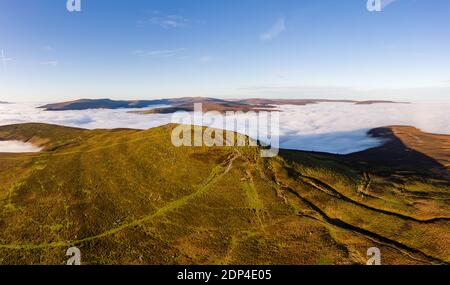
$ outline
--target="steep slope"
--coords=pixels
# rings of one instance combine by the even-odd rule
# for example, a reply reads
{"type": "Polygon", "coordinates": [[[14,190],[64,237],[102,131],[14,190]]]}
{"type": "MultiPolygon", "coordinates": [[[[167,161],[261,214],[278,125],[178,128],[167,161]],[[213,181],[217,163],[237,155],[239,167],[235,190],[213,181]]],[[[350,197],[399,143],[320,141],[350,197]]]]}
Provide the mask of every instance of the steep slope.
{"type": "Polygon", "coordinates": [[[32,154],[0,154],[0,264],[63,264],[68,246],[80,247],[84,264],[364,264],[367,249],[374,246],[381,248],[383,264],[450,263],[450,186],[448,180],[411,175],[391,178],[372,173],[340,156],[283,150],[277,158],[262,159],[257,147],[189,147],[175,148],[169,138],[174,124],[144,131],[132,130],[85,130],[38,124],[25,124],[0,127],[0,139],[20,139],[44,146],[44,152],[32,154]],[[425,194],[417,194],[418,189],[424,189],[425,194]]]}

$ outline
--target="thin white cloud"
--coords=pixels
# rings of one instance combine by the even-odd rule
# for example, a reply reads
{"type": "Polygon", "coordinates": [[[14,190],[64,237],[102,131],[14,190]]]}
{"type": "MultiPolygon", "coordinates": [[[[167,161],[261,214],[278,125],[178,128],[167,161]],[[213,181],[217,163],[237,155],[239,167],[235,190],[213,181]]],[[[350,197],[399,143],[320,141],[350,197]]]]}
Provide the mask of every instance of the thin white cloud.
{"type": "Polygon", "coordinates": [[[189,19],[179,15],[165,15],[163,14],[159,11],[149,11],[147,12],[151,15],[150,16],[144,19],[139,20],[138,23],[139,25],[150,24],[159,26],[165,29],[181,28],[189,26],[193,21],[189,19]]]}
{"type": "Polygon", "coordinates": [[[414,57],[426,57],[427,55],[427,53],[415,51],[416,52],[410,52],[409,54],[414,57]]]}
{"type": "Polygon", "coordinates": [[[21,153],[38,152],[42,149],[38,147],[37,147],[32,144],[19,141],[0,141],[0,153],[21,153]]]}
{"type": "Polygon", "coordinates": [[[264,41],[272,40],[273,39],[277,37],[286,30],[285,20],[284,18],[280,18],[273,24],[271,28],[270,28],[266,31],[265,32],[260,34],[260,39],[264,41]]]}
{"type": "Polygon", "coordinates": [[[276,70],[274,73],[275,76],[279,78],[287,78],[296,77],[304,73],[304,71],[300,69],[287,69],[283,70],[276,70]]]}
{"type": "Polygon", "coordinates": [[[55,60],[52,60],[48,61],[44,61],[40,62],[40,65],[55,67],[58,66],[59,62],[55,60]]]}
{"type": "Polygon", "coordinates": [[[204,63],[212,62],[218,60],[218,58],[213,56],[206,55],[206,56],[199,57],[201,58],[199,60],[204,63]]]}
{"type": "Polygon", "coordinates": [[[384,9],[391,4],[399,0],[380,0],[381,2],[381,8],[384,9]]]}
{"type": "Polygon", "coordinates": [[[176,48],[178,49],[174,49],[154,50],[136,50],[131,53],[133,55],[145,57],[160,57],[158,58],[167,57],[173,57],[179,55],[187,49],[184,48],[176,48]]]}
{"type": "Polygon", "coordinates": [[[42,50],[43,50],[47,52],[55,51],[54,50],[54,48],[52,46],[48,45],[44,46],[43,45],[42,50]]]}

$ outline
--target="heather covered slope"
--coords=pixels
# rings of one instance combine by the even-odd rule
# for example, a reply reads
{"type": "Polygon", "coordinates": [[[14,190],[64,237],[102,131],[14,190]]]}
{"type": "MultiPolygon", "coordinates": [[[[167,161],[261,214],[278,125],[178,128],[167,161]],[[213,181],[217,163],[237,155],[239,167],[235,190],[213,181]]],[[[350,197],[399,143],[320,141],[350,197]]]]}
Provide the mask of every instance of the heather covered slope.
{"type": "Polygon", "coordinates": [[[450,263],[450,184],[446,178],[397,173],[395,177],[374,172],[341,156],[293,151],[282,151],[278,157],[269,159],[260,157],[258,148],[229,147],[225,148],[187,147],[175,148],[169,138],[174,124],[145,131],[131,130],[97,130],[91,131],[39,124],[25,124],[0,127],[0,139],[18,139],[44,146],[44,152],[31,154],[0,154],[0,264],[63,264],[67,247],[76,246],[82,250],[82,263],[89,264],[361,264],[366,262],[366,252],[369,247],[380,247],[384,264],[450,263]]]}

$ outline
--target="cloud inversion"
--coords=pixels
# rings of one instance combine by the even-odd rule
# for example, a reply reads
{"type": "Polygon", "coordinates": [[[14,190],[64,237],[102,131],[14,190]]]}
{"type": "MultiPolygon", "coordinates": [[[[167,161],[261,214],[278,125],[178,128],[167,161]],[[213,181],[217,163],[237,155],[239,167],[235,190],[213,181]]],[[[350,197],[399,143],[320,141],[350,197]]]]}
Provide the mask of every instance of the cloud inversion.
{"type": "MultiPolygon", "coordinates": [[[[367,136],[367,131],[373,128],[394,125],[405,125],[414,126],[424,131],[433,133],[450,134],[450,115],[448,111],[450,107],[450,103],[381,104],[367,105],[355,105],[351,103],[321,103],[303,106],[279,106],[280,114],[280,127],[279,134],[281,147],[292,149],[346,154],[378,146],[380,141],[367,136]]],[[[104,128],[108,129],[117,128],[123,128],[146,129],[172,123],[172,114],[160,114],[144,115],[128,113],[132,109],[70,111],[53,112],[35,108],[41,104],[0,104],[0,125],[6,125],[19,123],[38,122],[90,129],[104,128]]],[[[204,122],[205,125],[211,125],[217,127],[212,123],[204,122]]],[[[237,130],[243,132],[244,127],[237,130]]]]}

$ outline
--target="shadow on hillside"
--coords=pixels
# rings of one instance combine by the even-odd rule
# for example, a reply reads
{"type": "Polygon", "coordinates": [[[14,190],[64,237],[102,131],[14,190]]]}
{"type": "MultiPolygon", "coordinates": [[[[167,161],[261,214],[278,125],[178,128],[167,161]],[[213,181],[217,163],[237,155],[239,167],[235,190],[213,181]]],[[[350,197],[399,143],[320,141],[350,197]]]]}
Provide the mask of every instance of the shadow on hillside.
{"type": "Polygon", "coordinates": [[[375,171],[387,174],[398,172],[427,175],[443,177],[449,177],[449,172],[447,168],[435,159],[425,154],[413,149],[406,145],[395,135],[391,129],[387,128],[377,128],[370,131],[368,135],[385,140],[385,143],[380,146],[359,152],[354,153],[344,156],[344,160],[353,163],[369,171],[375,171]]]}
{"type": "Polygon", "coordinates": [[[306,148],[323,150],[323,152],[318,152],[300,151],[284,149],[280,151],[280,156],[291,161],[297,161],[303,164],[315,164],[309,158],[319,159],[323,161],[330,160],[338,163],[342,163],[352,168],[367,172],[377,173],[381,175],[390,175],[394,173],[401,174],[411,174],[435,177],[449,179],[450,175],[449,170],[442,164],[433,158],[411,148],[406,145],[388,128],[377,128],[365,133],[361,130],[349,132],[335,132],[326,134],[306,136],[288,136],[287,138],[298,145],[303,147],[303,143],[307,141],[306,148]],[[344,155],[328,153],[329,149],[337,149],[343,152],[348,152],[355,148],[368,148],[368,149],[344,155]],[[374,142],[374,138],[380,141],[378,147],[374,142]],[[351,140],[361,140],[356,144],[351,140]],[[312,145],[317,142],[321,145],[312,145]],[[336,144],[343,144],[337,147],[336,144]],[[368,133],[370,137],[366,137],[368,133]]]}

